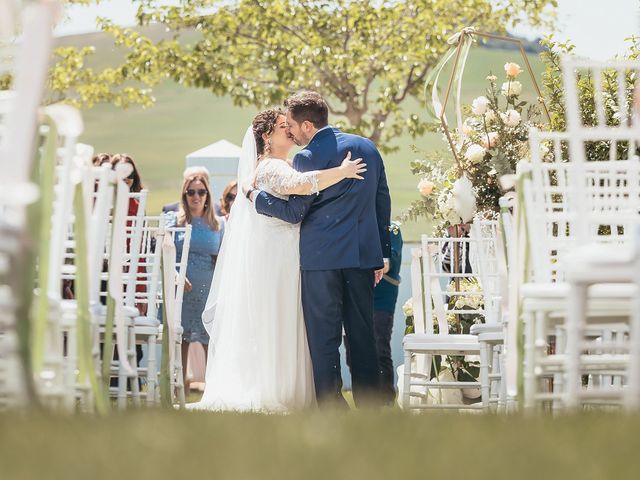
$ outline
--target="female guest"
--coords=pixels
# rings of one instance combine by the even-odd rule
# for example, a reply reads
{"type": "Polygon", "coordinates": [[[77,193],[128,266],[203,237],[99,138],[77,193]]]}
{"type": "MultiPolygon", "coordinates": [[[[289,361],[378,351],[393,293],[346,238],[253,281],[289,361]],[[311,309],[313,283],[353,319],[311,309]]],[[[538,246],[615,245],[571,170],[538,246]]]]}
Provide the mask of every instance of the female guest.
{"type": "MultiPolygon", "coordinates": [[[[127,154],[116,154],[111,157],[111,164],[114,169],[118,164],[127,163],[133,167],[132,173],[124,179],[129,188],[131,193],[138,193],[142,191],[144,187],[135,163],[131,156],[127,154]]],[[[139,200],[134,198],[129,198],[127,217],[134,217],[138,214],[139,204],[139,200]]],[[[147,303],[140,303],[136,305],[141,315],[146,315],[147,311],[147,303]]],[[[139,283],[136,287],[136,292],[145,292],[145,284],[139,283]]],[[[138,273],[145,273],[145,269],[142,265],[138,267],[138,273]]],[[[128,220],[127,225],[129,228],[132,224],[132,221],[128,220]]],[[[127,251],[129,248],[129,239],[127,239],[127,251]]]]}
{"type": "Polygon", "coordinates": [[[106,153],[98,153],[92,158],[92,162],[93,166],[102,166],[103,164],[107,164],[111,163],[111,155],[106,153]]]}
{"type": "Polygon", "coordinates": [[[229,215],[237,194],[237,181],[235,180],[228,183],[223,192],[222,196],[220,200],[220,207],[221,213],[227,220],[229,215]]]}
{"type": "MultiPolygon", "coordinates": [[[[144,187],[135,163],[132,158],[132,157],[127,154],[116,154],[111,157],[111,164],[115,169],[115,166],[121,163],[127,163],[133,167],[133,171],[125,180],[125,181],[129,187],[131,193],[138,193],[143,190],[144,187]]],[[[136,215],[139,203],[136,199],[130,199],[128,215],[136,215]]]]}
{"type": "MultiPolygon", "coordinates": [[[[183,332],[182,355],[183,365],[186,366],[189,344],[193,342],[201,343],[207,354],[209,337],[203,325],[201,317],[208,297],[216,261],[224,231],[224,220],[215,215],[208,175],[201,173],[195,173],[184,177],[180,207],[178,213],[168,212],[169,226],[175,225],[180,226],[190,224],[192,228],[187,267],[187,277],[182,307],[182,322],[183,332]]],[[[184,236],[179,234],[175,239],[178,260],[181,255],[184,244],[184,236]]],[[[182,370],[186,378],[186,368],[182,370]]]]}

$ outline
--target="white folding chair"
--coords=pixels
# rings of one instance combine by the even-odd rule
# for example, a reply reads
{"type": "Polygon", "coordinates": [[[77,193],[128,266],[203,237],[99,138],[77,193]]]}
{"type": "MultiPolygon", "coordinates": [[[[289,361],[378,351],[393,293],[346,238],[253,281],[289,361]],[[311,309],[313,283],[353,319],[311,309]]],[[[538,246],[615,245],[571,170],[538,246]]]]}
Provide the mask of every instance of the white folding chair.
{"type": "MultiPolygon", "coordinates": [[[[169,360],[168,364],[171,396],[171,403],[184,407],[185,403],[185,392],[183,376],[183,369],[187,367],[182,364],[182,339],[183,329],[181,323],[182,302],[187,269],[192,227],[188,225],[181,227],[165,227],[165,236],[163,246],[163,269],[164,293],[169,292],[169,298],[165,295],[163,299],[169,330],[167,340],[169,344],[169,360]],[[181,256],[176,258],[175,240],[177,235],[182,235],[183,245],[181,256]]],[[[161,334],[165,334],[164,327],[161,334]]]]}
{"type": "Polygon", "coordinates": [[[503,408],[506,401],[502,381],[501,355],[504,342],[504,330],[502,318],[502,303],[501,280],[499,261],[500,249],[498,220],[476,217],[471,227],[471,233],[476,245],[477,261],[472,263],[479,275],[479,279],[484,298],[484,313],[485,323],[471,325],[470,333],[478,336],[480,347],[484,352],[480,357],[489,363],[480,365],[483,404],[487,409],[491,404],[503,408]]]}
{"type": "MultiPolygon", "coordinates": [[[[485,406],[484,402],[467,404],[460,399],[454,403],[444,402],[442,390],[453,391],[465,388],[468,392],[482,391],[480,381],[456,381],[455,377],[449,375],[449,380],[438,380],[432,368],[436,356],[483,356],[487,351],[481,349],[476,335],[457,333],[450,333],[450,319],[458,328],[458,315],[472,315],[480,319],[484,312],[481,306],[482,290],[465,290],[462,283],[478,279],[471,270],[468,259],[476,241],[469,238],[432,238],[422,236],[422,248],[412,250],[412,286],[415,333],[406,335],[403,342],[404,356],[403,386],[401,406],[405,409],[481,409],[485,406]],[[434,334],[434,317],[437,321],[438,332],[434,334]],[[415,367],[411,362],[415,356],[415,367]],[[412,397],[417,398],[416,402],[411,401],[412,397]],[[464,304],[474,304],[471,308],[464,304]]],[[[489,363],[488,359],[480,358],[480,364],[486,367],[489,363]]]]}
{"type": "MultiPolygon", "coordinates": [[[[133,319],[135,344],[142,344],[146,345],[147,363],[146,369],[138,366],[138,375],[147,380],[147,390],[143,395],[149,405],[157,402],[157,390],[158,368],[156,352],[156,347],[160,332],[161,323],[157,318],[158,309],[161,299],[160,291],[162,275],[161,268],[161,246],[165,233],[164,218],[144,216],[142,227],[139,234],[140,240],[136,246],[132,241],[131,252],[131,260],[128,274],[127,291],[127,306],[144,310],[133,319]],[[134,261],[133,248],[136,248],[138,261],[134,261]]],[[[132,225],[134,232],[136,227],[132,225]]]]}
{"type": "Polygon", "coordinates": [[[29,260],[33,255],[24,239],[29,237],[27,217],[27,206],[38,199],[38,187],[29,183],[34,157],[36,135],[38,126],[38,112],[42,99],[52,43],[52,27],[56,17],[58,2],[30,2],[21,13],[4,7],[0,25],[0,75],[10,73],[13,77],[13,92],[0,92],[0,168],[3,173],[0,184],[0,306],[0,406],[19,406],[33,400],[32,381],[23,355],[19,355],[18,346],[20,342],[17,327],[17,314],[25,317],[30,304],[31,294],[21,290],[24,280],[30,275],[29,260]],[[22,27],[21,42],[16,43],[19,22],[22,27]],[[22,23],[17,20],[22,12],[22,23]]]}
{"type": "MultiPolygon", "coordinates": [[[[571,282],[571,257],[580,253],[580,246],[590,242],[618,250],[628,242],[629,223],[639,210],[631,206],[630,198],[638,195],[629,191],[637,188],[637,157],[624,160],[606,159],[599,161],[565,161],[577,140],[568,133],[541,133],[534,130],[530,135],[532,158],[532,179],[525,182],[525,205],[533,273],[532,281],[521,287],[525,342],[524,381],[525,407],[532,407],[539,402],[550,402],[558,408],[573,404],[582,373],[594,375],[607,381],[611,373],[619,383],[626,360],[619,356],[595,355],[595,352],[619,352],[628,328],[629,303],[635,291],[628,285],[616,285],[613,277],[588,291],[589,304],[587,308],[587,286],[580,289],[582,312],[571,306],[572,287],[571,282]],[[612,335],[617,337],[615,348],[601,340],[612,335]],[[555,337],[555,353],[548,354],[549,337],[555,337]],[[548,147],[543,158],[540,154],[542,144],[548,147]],[[580,358],[580,346],[588,348],[580,358]],[[583,345],[581,338],[591,338],[583,345]],[[576,311],[582,320],[576,322],[576,311]],[[547,382],[543,388],[540,381],[547,382]]],[[[611,395],[611,388],[604,396],[596,389],[589,389],[588,395],[596,402],[611,395]]],[[[621,262],[609,254],[609,272],[620,272],[621,262]]],[[[583,256],[579,262],[584,266],[591,261],[583,256]]]]}

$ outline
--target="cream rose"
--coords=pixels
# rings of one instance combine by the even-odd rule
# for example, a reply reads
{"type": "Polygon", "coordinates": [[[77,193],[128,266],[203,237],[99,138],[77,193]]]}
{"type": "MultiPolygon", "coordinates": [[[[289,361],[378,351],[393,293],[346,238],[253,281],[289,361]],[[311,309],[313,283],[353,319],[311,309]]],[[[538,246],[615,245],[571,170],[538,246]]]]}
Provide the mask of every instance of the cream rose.
{"type": "Polygon", "coordinates": [[[487,110],[489,106],[489,100],[484,96],[479,96],[473,100],[472,105],[472,112],[477,115],[483,115],[487,110]]]}
{"type": "Polygon", "coordinates": [[[468,123],[468,119],[466,119],[463,121],[460,131],[461,129],[462,134],[467,135],[469,135],[472,131],[472,129],[468,123]]]}
{"type": "MultiPolygon", "coordinates": [[[[482,138],[482,142],[484,149],[489,149],[494,147],[498,144],[499,136],[497,132],[490,132],[487,134],[483,134],[481,138],[482,138]]],[[[478,162],[473,162],[476,163],[478,162]]]]}
{"type": "Polygon", "coordinates": [[[434,183],[426,179],[422,179],[419,183],[418,186],[418,190],[422,196],[429,196],[432,192],[434,187],[434,183]]]}
{"type": "Polygon", "coordinates": [[[410,317],[414,315],[413,308],[413,302],[412,298],[409,298],[404,304],[402,307],[403,312],[406,317],[410,317]]]}
{"type": "Polygon", "coordinates": [[[502,88],[502,94],[506,96],[516,96],[521,94],[522,90],[522,84],[518,81],[511,81],[503,83],[502,88]]]}
{"type": "Polygon", "coordinates": [[[491,123],[495,122],[496,118],[496,113],[492,110],[488,110],[485,114],[485,121],[490,124],[491,123]]]}
{"type": "Polygon", "coordinates": [[[521,67],[517,64],[512,62],[504,64],[504,68],[507,76],[511,78],[514,78],[519,75],[523,71],[521,67]]]}
{"type": "Polygon", "coordinates": [[[521,122],[521,116],[516,110],[510,109],[505,112],[500,114],[501,118],[504,123],[507,127],[515,127],[521,122]]]}
{"type": "Polygon", "coordinates": [[[481,162],[484,158],[486,151],[481,145],[473,144],[468,147],[466,152],[465,157],[468,161],[474,164],[481,162]]]}

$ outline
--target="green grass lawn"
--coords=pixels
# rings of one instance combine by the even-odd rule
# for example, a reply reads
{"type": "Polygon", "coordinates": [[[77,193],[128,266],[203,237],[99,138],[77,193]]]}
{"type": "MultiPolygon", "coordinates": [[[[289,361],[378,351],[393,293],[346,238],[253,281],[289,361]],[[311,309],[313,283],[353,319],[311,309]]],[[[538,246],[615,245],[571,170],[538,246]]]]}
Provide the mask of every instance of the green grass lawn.
{"type": "MultiPolygon", "coordinates": [[[[80,140],[94,146],[97,152],[128,152],[138,162],[144,182],[150,190],[150,213],[157,213],[162,205],[176,199],[181,181],[181,174],[185,164],[185,154],[223,138],[238,144],[256,111],[254,107],[241,108],[234,106],[229,97],[217,97],[205,90],[189,89],[172,82],[165,82],[155,89],[156,105],[149,109],[134,107],[124,110],[108,105],[100,105],[84,112],[85,132],[80,140]]],[[[428,134],[415,140],[406,135],[393,141],[400,151],[384,157],[392,196],[393,215],[400,214],[417,195],[416,180],[409,171],[409,164],[416,156],[411,149],[411,144],[428,151],[445,150],[445,144],[438,134],[428,134]]],[[[483,93],[487,85],[485,78],[490,71],[502,76],[504,62],[513,61],[523,64],[520,54],[514,51],[492,50],[477,47],[471,50],[464,80],[463,97],[466,102],[483,93]]],[[[114,62],[119,54],[114,48],[111,40],[102,33],[61,38],[58,43],[80,46],[90,44],[96,46],[95,66],[104,66],[114,62]]],[[[407,240],[414,240],[429,228],[423,223],[405,225],[403,234],[407,240]]],[[[423,114],[423,106],[414,98],[404,104],[404,112],[423,114]]],[[[541,66],[537,56],[530,56],[533,68],[539,74],[541,66]]],[[[521,76],[525,89],[531,91],[529,79],[521,76]]]]}
{"type": "Polygon", "coordinates": [[[607,414],[557,417],[540,417],[439,414],[409,415],[394,411],[374,412],[311,412],[285,416],[271,415],[193,413],[150,410],[117,414],[104,418],[0,415],[0,476],[3,480],[112,479],[158,480],[163,479],[303,479],[307,480],[346,479],[544,479],[553,478],[591,480],[640,478],[640,464],[636,457],[639,445],[640,417],[607,414]]]}

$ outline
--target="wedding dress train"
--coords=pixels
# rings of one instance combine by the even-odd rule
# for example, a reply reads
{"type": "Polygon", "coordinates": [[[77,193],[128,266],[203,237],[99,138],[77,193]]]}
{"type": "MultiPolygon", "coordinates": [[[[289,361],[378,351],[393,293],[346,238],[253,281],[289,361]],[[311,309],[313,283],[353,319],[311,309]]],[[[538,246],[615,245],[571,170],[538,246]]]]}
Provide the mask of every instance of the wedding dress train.
{"type": "MultiPolygon", "coordinates": [[[[240,194],[233,206],[227,226],[203,320],[210,334],[205,392],[200,402],[187,406],[194,409],[277,412],[302,409],[315,403],[312,369],[302,311],[299,259],[299,225],[289,224],[277,219],[257,214],[251,203],[240,194]]],[[[256,167],[255,144],[251,127],[245,136],[238,174],[239,186],[251,178],[255,169],[257,186],[261,189],[277,195],[279,186],[308,181],[317,189],[317,179],[307,174],[298,173],[284,161],[276,159],[263,160],[256,167]]]]}

